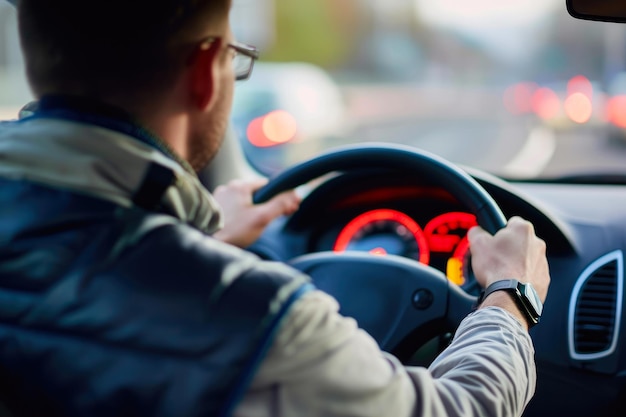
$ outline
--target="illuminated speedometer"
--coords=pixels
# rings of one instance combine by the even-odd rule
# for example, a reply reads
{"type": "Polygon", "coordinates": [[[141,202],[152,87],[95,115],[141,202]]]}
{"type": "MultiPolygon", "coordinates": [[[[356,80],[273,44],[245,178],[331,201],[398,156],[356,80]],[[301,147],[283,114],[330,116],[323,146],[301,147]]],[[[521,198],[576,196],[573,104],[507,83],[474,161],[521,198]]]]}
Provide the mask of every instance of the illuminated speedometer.
{"type": "Polygon", "coordinates": [[[361,214],[348,223],[341,231],[335,243],[333,250],[339,252],[352,250],[357,251],[368,252],[374,255],[380,255],[391,254],[415,259],[425,264],[429,263],[430,255],[425,235],[420,226],[410,217],[396,210],[384,209],[378,209],[361,214]]]}

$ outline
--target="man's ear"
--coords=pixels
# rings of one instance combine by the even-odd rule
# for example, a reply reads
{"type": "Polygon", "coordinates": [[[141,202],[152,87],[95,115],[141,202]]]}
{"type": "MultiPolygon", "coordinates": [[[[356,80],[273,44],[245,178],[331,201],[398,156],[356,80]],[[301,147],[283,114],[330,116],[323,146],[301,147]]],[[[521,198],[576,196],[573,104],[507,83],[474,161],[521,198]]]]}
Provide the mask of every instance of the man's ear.
{"type": "Polygon", "coordinates": [[[214,96],[215,86],[217,78],[216,75],[219,53],[221,49],[222,42],[221,38],[217,38],[213,42],[199,46],[191,59],[190,84],[190,92],[192,101],[198,110],[204,110],[210,105],[214,96]]]}

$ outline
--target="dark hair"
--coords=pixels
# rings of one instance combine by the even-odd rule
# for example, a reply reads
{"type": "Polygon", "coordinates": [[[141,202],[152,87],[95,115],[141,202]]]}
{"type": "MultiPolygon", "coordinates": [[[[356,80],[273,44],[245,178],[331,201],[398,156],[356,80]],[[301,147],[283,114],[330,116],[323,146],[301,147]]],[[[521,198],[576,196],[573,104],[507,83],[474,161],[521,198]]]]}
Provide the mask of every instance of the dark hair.
{"type": "Polygon", "coordinates": [[[181,32],[204,23],[211,17],[227,16],[231,0],[20,0],[18,4],[19,28],[29,81],[36,95],[46,92],[77,92],[99,96],[124,92],[136,93],[159,84],[171,82],[182,61],[179,48],[172,48],[172,43],[181,32]]]}

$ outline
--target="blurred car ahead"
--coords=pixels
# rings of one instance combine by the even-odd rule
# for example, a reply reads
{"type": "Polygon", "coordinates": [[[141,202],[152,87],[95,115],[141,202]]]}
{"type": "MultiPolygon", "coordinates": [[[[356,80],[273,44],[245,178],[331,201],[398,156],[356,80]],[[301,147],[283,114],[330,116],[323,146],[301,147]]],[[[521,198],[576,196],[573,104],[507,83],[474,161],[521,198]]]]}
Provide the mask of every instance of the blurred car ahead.
{"type": "Polygon", "coordinates": [[[254,74],[246,83],[237,84],[233,107],[232,120],[235,132],[243,147],[244,153],[257,170],[264,173],[271,173],[302,159],[328,146],[328,141],[342,132],[346,127],[346,107],[340,89],[326,71],[312,64],[295,62],[283,63],[274,63],[260,62],[255,65],[254,74]]]}

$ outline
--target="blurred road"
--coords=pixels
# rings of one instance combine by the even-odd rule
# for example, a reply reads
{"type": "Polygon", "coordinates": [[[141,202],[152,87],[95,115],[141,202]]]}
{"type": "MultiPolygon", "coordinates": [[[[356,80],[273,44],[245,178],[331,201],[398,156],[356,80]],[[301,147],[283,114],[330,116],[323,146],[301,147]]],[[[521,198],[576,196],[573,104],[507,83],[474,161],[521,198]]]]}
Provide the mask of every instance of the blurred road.
{"type": "Polygon", "coordinates": [[[383,124],[356,127],[346,142],[390,142],[414,146],[421,149],[438,155],[455,163],[477,167],[492,172],[501,170],[509,161],[513,160],[524,145],[530,130],[527,123],[522,120],[516,120],[504,121],[496,119],[492,120],[478,120],[452,118],[443,120],[423,120],[411,119],[397,120],[383,124]]]}
{"type": "Polygon", "coordinates": [[[603,173],[619,173],[626,174],[626,139],[610,138],[606,127],[587,127],[583,126],[565,132],[561,132],[556,136],[557,142],[557,149],[549,164],[541,174],[543,176],[555,176],[572,173],[584,174],[603,173]]]}

